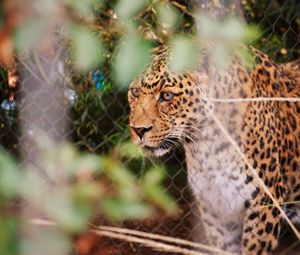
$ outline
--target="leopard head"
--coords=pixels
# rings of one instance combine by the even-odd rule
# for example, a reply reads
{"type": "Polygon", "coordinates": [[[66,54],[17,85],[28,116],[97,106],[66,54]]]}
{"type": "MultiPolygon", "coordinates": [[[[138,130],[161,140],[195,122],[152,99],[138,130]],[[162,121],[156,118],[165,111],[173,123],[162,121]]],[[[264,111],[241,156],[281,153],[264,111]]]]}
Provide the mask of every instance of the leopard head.
{"type": "Polygon", "coordinates": [[[150,66],[145,71],[142,75],[131,83],[128,92],[128,99],[131,110],[130,115],[130,131],[134,143],[142,147],[147,155],[159,157],[169,152],[173,146],[179,143],[188,143],[196,139],[196,135],[200,130],[205,118],[206,111],[205,102],[201,99],[205,91],[202,85],[207,83],[207,76],[195,75],[195,72],[185,72],[171,71],[168,67],[168,48],[161,46],[156,51],[150,66]]]}

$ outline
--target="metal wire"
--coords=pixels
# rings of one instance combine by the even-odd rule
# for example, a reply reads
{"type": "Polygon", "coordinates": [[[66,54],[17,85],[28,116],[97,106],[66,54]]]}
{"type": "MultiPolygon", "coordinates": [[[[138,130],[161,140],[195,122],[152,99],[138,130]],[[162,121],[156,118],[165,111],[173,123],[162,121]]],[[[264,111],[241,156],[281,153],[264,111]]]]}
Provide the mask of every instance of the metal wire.
{"type": "MultiPolygon", "coordinates": [[[[15,91],[15,100],[9,100],[12,90],[7,88],[6,72],[1,72],[0,89],[0,143],[19,158],[19,145],[23,143],[30,158],[34,159],[35,151],[23,140],[18,123],[23,121],[28,133],[34,134],[37,125],[50,130],[56,138],[63,133],[65,138],[75,143],[80,149],[95,153],[103,153],[114,147],[118,142],[128,139],[129,135],[127,127],[129,108],[126,102],[126,92],[112,85],[112,89],[107,88],[107,91],[96,88],[95,80],[87,78],[83,86],[84,92],[83,96],[77,94],[73,86],[78,80],[72,80],[74,73],[69,70],[64,70],[69,78],[62,81],[64,88],[64,98],[59,99],[71,105],[71,111],[67,108],[61,108],[57,102],[58,98],[52,95],[57,95],[55,88],[53,93],[44,92],[39,86],[32,86],[32,79],[37,84],[38,79],[47,80],[50,86],[55,86],[45,71],[37,67],[45,65],[38,62],[44,60],[39,57],[31,57],[29,62],[23,62],[22,69],[23,75],[15,91]],[[48,114],[48,110],[56,107],[59,114],[55,123],[42,122],[34,124],[24,115],[18,113],[27,111],[30,116],[35,115],[40,116],[48,114]],[[95,99],[88,94],[90,89],[100,96],[95,99]],[[27,109],[22,99],[22,94],[26,94],[27,100],[27,109]],[[78,104],[79,100],[85,100],[86,105],[82,106],[78,104]],[[67,120],[67,125],[59,125],[67,120]],[[61,128],[66,129],[61,133],[61,128]]],[[[258,44],[265,51],[280,62],[294,61],[300,55],[300,27],[299,17],[300,3],[296,1],[283,1],[279,3],[275,1],[242,1],[245,16],[248,24],[256,24],[262,27],[263,33],[258,44]]],[[[133,229],[191,240],[197,239],[195,235],[201,236],[199,229],[200,223],[194,221],[198,216],[186,179],[186,165],[183,152],[180,150],[176,150],[162,161],[167,169],[167,180],[165,184],[165,191],[171,193],[178,204],[182,206],[183,212],[179,218],[171,219],[166,216],[148,222],[144,221],[138,222],[124,222],[125,226],[133,229]]],[[[274,98],[228,99],[208,98],[206,99],[218,103],[235,103],[259,101],[288,101],[292,103],[298,102],[300,98],[274,98]]],[[[134,254],[144,254],[148,251],[138,245],[131,247],[125,242],[110,240],[110,244],[122,254],[128,254],[123,250],[130,250],[134,254]]],[[[186,13],[182,9],[180,19],[185,19],[189,14],[189,10],[193,9],[191,1],[172,1],[177,6],[187,6],[186,13]]],[[[104,87],[113,82],[109,69],[103,80],[104,87]]],[[[100,244],[92,254],[98,254],[102,248],[100,244]]],[[[151,251],[151,254],[162,254],[161,251],[151,251]]],[[[57,67],[63,65],[65,63],[58,63],[57,67]]],[[[98,71],[106,68],[99,67],[98,71]]],[[[55,72],[61,72],[56,69],[55,72]]]]}

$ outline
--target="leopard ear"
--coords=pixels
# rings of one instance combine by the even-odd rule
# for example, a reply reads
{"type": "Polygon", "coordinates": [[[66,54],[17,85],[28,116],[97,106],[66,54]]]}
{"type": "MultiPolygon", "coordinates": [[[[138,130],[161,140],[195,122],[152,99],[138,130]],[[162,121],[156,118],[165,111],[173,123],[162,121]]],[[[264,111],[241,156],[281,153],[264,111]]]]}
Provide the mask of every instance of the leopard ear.
{"type": "MultiPolygon", "coordinates": [[[[254,60],[257,65],[262,64],[269,63],[270,65],[274,65],[275,63],[272,59],[272,58],[268,56],[268,55],[261,51],[257,49],[252,46],[249,46],[249,49],[252,51],[254,60]]],[[[268,68],[268,65],[267,66],[268,68]]]]}
{"type": "Polygon", "coordinates": [[[197,84],[207,84],[209,80],[208,75],[205,73],[199,73],[198,71],[194,71],[194,72],[189,73],[190,78],[197,84]]]}

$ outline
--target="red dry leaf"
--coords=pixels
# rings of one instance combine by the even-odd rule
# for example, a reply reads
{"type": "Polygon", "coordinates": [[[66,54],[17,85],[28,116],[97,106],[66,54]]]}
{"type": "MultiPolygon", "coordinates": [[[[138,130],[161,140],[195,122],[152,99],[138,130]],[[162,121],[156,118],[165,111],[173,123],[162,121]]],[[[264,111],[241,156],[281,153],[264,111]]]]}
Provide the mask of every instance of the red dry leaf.
{"type": "Polygon", "coordinates": [[[10,29],[5,29],[1,31],[0,32],[0,65],[1,65],[6,68],[12,68],[14,63],[13,56],[13,44],[11,36],[11,32],[10,29]]]}

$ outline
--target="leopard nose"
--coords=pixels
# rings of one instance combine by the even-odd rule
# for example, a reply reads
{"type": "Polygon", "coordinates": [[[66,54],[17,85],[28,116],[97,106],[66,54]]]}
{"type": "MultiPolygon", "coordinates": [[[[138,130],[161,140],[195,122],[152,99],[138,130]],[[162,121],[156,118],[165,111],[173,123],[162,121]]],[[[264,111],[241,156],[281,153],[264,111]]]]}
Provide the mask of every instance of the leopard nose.
{"type": "Polygon", "coordinates": [[[152,126],[148,127],[135,127],[131,126],[131,127],[134,131],[139,137],[141,140],[142,138],[146,132],[151,130],[152,128],[152,126]]]}

